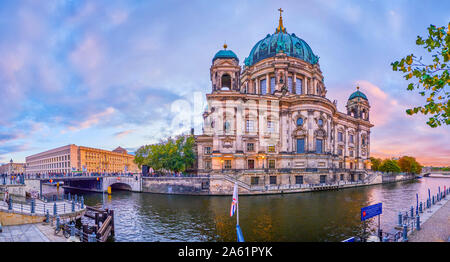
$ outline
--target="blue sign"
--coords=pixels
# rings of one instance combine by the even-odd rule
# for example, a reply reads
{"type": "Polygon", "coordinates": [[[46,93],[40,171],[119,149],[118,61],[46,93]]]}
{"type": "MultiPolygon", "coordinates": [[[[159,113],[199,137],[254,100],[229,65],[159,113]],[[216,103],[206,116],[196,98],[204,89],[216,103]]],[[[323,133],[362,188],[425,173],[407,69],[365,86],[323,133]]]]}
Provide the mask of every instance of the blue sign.
{"type": "Polygon", "coordinates": [[[378,204],[373,205],[362,208],[361,209],[361,221],[363,221],[372,217],[382,214],[382,203],[378,203],[378,204]]]}

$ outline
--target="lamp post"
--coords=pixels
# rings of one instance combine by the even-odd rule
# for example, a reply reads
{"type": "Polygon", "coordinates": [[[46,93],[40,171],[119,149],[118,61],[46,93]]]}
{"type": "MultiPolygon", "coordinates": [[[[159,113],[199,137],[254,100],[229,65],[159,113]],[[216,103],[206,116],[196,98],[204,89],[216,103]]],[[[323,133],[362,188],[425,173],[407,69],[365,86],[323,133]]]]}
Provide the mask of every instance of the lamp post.
{"type": "Polygon", "coordinates": [[[262,156],[262,167],[264,170],[264,163],[265,159],[264,161],[265,157],[266,156],[262,156]]]}

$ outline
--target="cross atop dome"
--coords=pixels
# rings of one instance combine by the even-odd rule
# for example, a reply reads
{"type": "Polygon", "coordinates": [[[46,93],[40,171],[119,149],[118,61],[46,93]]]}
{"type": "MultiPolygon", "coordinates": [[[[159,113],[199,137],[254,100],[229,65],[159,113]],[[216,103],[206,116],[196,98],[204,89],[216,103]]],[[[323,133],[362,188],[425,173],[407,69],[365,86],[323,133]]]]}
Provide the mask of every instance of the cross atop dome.
{"type": "Polygon", "coordinates": [[[281,8],[277,10],[280,12],[279,25],[276,29],[276,33],[277,33],[281,32],[286,33],[286,29],[283,25],[282,14],[283,10],[281,8]]]}

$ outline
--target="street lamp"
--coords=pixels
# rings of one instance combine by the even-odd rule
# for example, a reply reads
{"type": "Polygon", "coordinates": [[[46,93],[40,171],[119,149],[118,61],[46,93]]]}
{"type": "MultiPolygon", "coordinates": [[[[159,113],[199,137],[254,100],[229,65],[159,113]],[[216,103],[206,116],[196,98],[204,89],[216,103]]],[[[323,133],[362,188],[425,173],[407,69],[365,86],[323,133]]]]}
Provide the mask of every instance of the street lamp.
{"type": "Polygon", "coordinates": [[[264,160],[265,156],[262,156],[262,164],[263,164],[262,168],[264,169],[264,160]]]}

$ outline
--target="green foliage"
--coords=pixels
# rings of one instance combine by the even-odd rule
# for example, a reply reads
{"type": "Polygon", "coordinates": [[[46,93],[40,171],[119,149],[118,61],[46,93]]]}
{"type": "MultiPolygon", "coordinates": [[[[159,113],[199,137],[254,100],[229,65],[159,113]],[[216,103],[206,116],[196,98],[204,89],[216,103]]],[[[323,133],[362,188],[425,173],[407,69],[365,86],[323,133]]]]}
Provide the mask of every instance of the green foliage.
{"type": "Polygon", "coordinates": [[[167,141],[163,141],[157,144],[147,145],[141,146],[136,152],[134,162],[141,168],[142,165],[148,165],[157,171],[161,171],[165,170],[169,171],[182,172],[191,167],[192,167],[195,161],[195,154],[194,150],[195,140],[193,136],[184,136],[180,135],[174,139],[170,138],[167,141]]]}
{"type": "Polygon", "coordinates": [[[399,166],[395,160],[388,159],[384,159],[386,160],[383,160],[379,168],[379,171],[386,172],[392,172],[399,173],[401,170],[399,166]]]}
{"type": "Polygon", "coordinates": [[[422,46],[431,54],[432,60],[431,64],[422,63],[422,57],[418,58],[413,54],[407,56],[398,61],[391,63],[393,71],[402,71],[404,79],[414,81],[408,84],[407,90],[412,91],[417,89],[420,95],[427,97],[425,105],[405,110],[408,115],[413,115],[420,112],[425,115],[432,114],[427,124],[433,128],[443,124],[450,125],[450,93],[447,88],[450,84],[449,67],[450,52],[449,48],[450,40],[450,22],[448,27],[443,26],[439,27],[432,25],[428,28],[429,35],[427,39],[418,36],[416,42],[417,46],[422,46]]]}
{"type": "Polygon", "coordinates": [[[370,157],[371,165],[371,169],[374,171],[379,171],[379,168],[381,164],[382,160],[379,158],[370,157]]]}
{"type": "Polygon", "coordinates": [[[418,163],[414,157],[404,156],[398,160],[398,165],[399,165],[402,172],[412,173],[416,174],[420,174],[422,171],[422,166],[418,163]]]}

